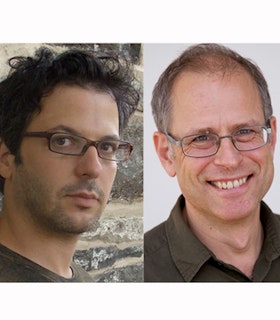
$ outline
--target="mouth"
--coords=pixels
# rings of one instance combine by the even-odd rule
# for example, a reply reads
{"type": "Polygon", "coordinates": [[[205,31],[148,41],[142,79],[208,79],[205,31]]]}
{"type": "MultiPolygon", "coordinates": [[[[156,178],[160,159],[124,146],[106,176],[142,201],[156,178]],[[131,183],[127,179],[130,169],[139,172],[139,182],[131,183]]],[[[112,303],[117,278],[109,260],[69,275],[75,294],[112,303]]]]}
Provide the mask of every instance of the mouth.
{"type": "Polygon", "coordinates": [[[85,192],[79,192],[77,193],[67,195],[67,197],[71,198],[75,204],[81,207],[89,208],[93,206],[100,201],[96,194],[89,193],[85,192]]]}
{"type": "Polygon", "coordinates": [[[94,194],[84,192],[80,192],[78,193],[71,194],[68,196],[73,197],[80,197],[86,199],[96,199],[97,201],[97,196],[94,194]]]}
{"type": "Polygon", "coordinates": [[[244,177],[230,180],[223,180],[213,181],[209,181],[210,184],[218,188],[218,189],[229,190],[238,188],[245,184],[251,177],[253,175],[249,175],[244,177]]]}

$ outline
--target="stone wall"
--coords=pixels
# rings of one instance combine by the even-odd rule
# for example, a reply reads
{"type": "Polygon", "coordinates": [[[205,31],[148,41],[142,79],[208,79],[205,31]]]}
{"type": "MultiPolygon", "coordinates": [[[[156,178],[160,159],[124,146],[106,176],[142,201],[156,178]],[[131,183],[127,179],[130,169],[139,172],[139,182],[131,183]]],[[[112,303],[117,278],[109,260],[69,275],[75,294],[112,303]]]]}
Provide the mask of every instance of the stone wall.
{"type": "MultiPolygon", "coordinates": [[[[126,162],[119,164],[118,171],[112,190],[109,202],[96,228],[82,235],[78,243],[74,257],[74,261],[79,264],[90,273],[94,280],[98,282],[143,282],[143,101],[141,97],[141,100],[137,111],[131,119],[124,134],[124,138],[132,142],[134,146],[131,158],[126,162]]],[[[141,45],[133,44],[43,44],[63,50],[68,47],[81,47],[85,49],[106,51],[111,49],[123,52],[134,63],[136,76],[139,81],[136,85],[142,97],[143,66],[142,61],[142,49],[141,45]]],[[[17,55],[25,55],[32,54],[42,44],[0,44],[0,76],[2,77],[6,75],[8,71],[7,63],[8,58],[17,55]]]]}

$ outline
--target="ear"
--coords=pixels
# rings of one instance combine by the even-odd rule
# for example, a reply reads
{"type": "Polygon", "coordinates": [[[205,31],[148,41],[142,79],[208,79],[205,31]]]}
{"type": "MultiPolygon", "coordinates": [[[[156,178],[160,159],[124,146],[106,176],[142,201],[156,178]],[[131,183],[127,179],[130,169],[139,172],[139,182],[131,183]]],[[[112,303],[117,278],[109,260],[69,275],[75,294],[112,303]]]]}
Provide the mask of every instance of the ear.
{"type": "Polygon", "coordinates": [[[277,137],[277,126],[276,119],[273,115],[270,119],[270,124],[272,129],[272,133],[270,139],[271,141],[271,145],[274,153],[275,150],[276,143],[277,137]]]}
{"type": "Polygon", "coordinates": [[[1,138],[0,140],[0,175],[5,179],[9,178],[10,177],[12,173],[12,169],[14,164],[14,155],[12,155],[10,151],[7,147],[5,143],[1,138]]]}
{"type": "Polygon", "coordinates": [[[170,152],[169,148],[169,144],[166,135],[160,132],[155,132],[153,136],[153,139],[156,151],[160,161],[163,167],[169,176],[173,177],[177,174],[174,168],[174,160],[173,156],[170,152]]]}

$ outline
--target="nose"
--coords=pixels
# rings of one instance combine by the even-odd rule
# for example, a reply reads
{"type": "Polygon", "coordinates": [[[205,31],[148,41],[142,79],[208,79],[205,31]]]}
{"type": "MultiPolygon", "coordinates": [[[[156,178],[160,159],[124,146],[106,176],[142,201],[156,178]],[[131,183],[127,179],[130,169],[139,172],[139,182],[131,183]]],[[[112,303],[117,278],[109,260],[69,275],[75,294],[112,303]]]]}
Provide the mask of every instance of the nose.
{"type": "Polygon", "coordinates": [[[78,162],[76,168],[77,175],[87,178],[97,178],[102,170],[102,160],[98,155],[97,150],[94,146],[90,146],[87,150],[83,155],[79,156],[78,157],[78,162]]]}
{"type": "Polygon", "coordinates": [[[222,136],[220,140],[220,145],[219,149],[217,153],[214,157],[215,157],[214,162],[216,165],[225,167],[226,168],[230,169],[238,167],[242,159],[242,155],[241,152],[236,149],[234,145],[230,136],[222,136]]]}

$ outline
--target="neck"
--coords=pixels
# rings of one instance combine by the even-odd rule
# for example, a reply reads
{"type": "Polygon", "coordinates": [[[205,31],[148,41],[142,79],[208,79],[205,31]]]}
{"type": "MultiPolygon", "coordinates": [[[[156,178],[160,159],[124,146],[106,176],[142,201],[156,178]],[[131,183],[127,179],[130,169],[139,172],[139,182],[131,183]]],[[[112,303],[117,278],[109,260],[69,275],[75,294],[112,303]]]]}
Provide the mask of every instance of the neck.
{"type": "Polygon", "coordinates": [[[263,230],[260,219],[259,214],[255,214],[246,219],[237,222],[219,221],[219,223],[210,221],[204,216],[202,217],[196,214],[193,215],[184,208],[183,215],[184,219],[198,239],[220,260],[237,268],[244,273],[248,277],[251,279],[255,263],[260,253],[263,241],[263,230]]]}
{"type": "Polygon", "coordinates": [[[78,235],[62,235],[45,231],[39,230],[30,223],[22,220],[20,224],[18,220],[19,214],[16,220],[11,219],[10,216],[2,212],[0,219],[0,243],[19,254],[49,270],[63,277],[68,278],[72,278],[72,272],[70,266],[78,238],[78,235]]]}

